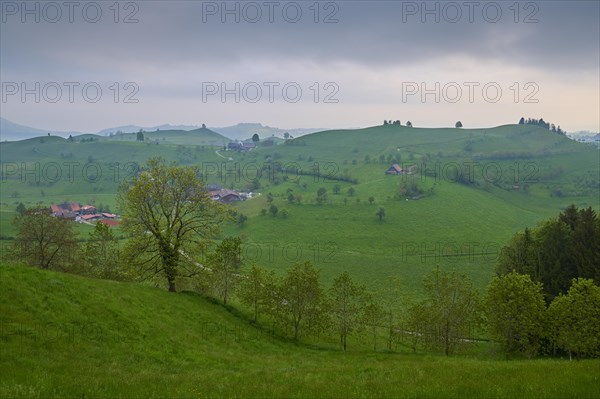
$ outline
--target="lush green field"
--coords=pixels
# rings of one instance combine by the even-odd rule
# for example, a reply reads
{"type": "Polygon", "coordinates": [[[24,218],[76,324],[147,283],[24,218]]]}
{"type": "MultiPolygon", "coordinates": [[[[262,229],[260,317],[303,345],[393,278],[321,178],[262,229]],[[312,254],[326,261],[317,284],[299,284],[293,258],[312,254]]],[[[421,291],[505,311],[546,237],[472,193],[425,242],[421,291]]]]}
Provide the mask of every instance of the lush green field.
{"type": "Polygon", "coordinates": [[[19,266],[1,265],[0,272],[2,287],[0,294],[0,398],[54,398],[77,397],[93,398],[300,397],[347,397],[558,398],[596,398],[600,393],[600,360],[572,361],[553,359],[523,360],[490,360],[490,354],[449,357],[408,353],[404,350],[373,353],[368,344],[351,346],[348,353],[342,353],[333,345],[311,346],[289,342],[248,324],[243,317],[197,295],[189,293],[172,293],[142,285],[96,280],[19,266]]]}
{"type": "MultiPolygon", "coordinates": [[[[582,145],[538,127],[512,125],[489,129],[422,129],[397,126],[383,126],[360,130],[321,132],[302,137],[287,145],[257,151],[238,160],[243,165],[253,159],[258,165],[272,159],[288,168],[287,181],[285,172],[276,173],[263,183],[262,196],[237,205],[238,210],[250,216],[244,227],[232,226],[225,229],[227,234],[240,235],[246,239],[246,258],[282,271],[300,257],[313,259],[322,268],[322,275],[328,282],[342,270],[348,270],[361,281],[374,288],[382,285],[390,275],[399,275],[410,289],[417,287],[423,273],[437,267],[458,269],[468,273],[481,288],[489,282],[499,250],[515,232],[554,215],[572,203],[582,207],[591,206],[598,210],[599,153],[595,148],[582,145]],[[434,171],[437,177],[431,173],[408,176],[385,176],[389,155],[399,155],[403,166],[416,165],[416,172],[434,171]],[[400,184],[413,181],[432,194],[418,200],[397,199],[400,184]],[[288,218],[259,215],[262,209],[269,209],[265,195],[272,191],[276,207],[289,211],[288,218]],[[469,184],[459,183],[451,171],[463,163],[471,166],[472,176],[462,172],[469,184]],[[322,176],[299,176],[293,172],[298,164],[303,171],[314,170],[317,164],[322,176]],[[323,204],[316,204],[316,192],[321,186],[327,189],[329,199],[323,204]],[[302,195],[302,203],[288,204],[287,191],[302,195]],[[380,222],[374,214],[381,205],[385,208],[385,218],[380,222]],[[359,180],[356,184],[337,180],[344,175],[359,180]],[[341,185],[340,195],[333,194],[335,184],[341,185]],[[355,188],[354,196],[346,194],[349,187],[355,188]]],[[[252,179],[242,173],[241,184],[252,179]]]]}
{"type": "Polygon", "coordinates": [[[487,129],[426,129],[389,125],[364,129],[320,132],[298,138],[281,145],[259,148],[248,153],[224,152],[215,133],[204,129],[193,132],[166,131],[145,133],[149,143],[134,142],[135,134],[103,138],[99,141],[71,143],[56,137],[44,137],[18,142],[0,143],[0,153],[3,165],[0,198],[0,226],[3,236],[15,235],[10,222],[17,204],[22,201],[28,206],[66,201],[108,205],[116,213],[115,193],[120,182],[130,177],[147,158],[159,155],[183,165],[197,165],[208,182],[243,190],[259,175],[261,195],[233,207],[249,217],[243,228],[232,223],[223,227],[223,235],[240,235],[244,241],[244,258],[282,273],[294,261],[312,259],[321,269],[325,283],[345,269],[371,288],[379,288],[392,275],[400,276],[408,290],[417,290],[422,275],[436,267],[457,269],[470,275],[481,289],[490,281],[499,250],[515,232],[554,215],[572,203],[580,207],[592,206],[599,211],[599,150],[533,125],[510,125],[487,129]],[[425,191],[425,197],[416,200],[398,195],[400,185],[413,182],[425,191]],[[383,174],[392,161],[406,167],[414,166],[414,175],[392,176],[383,174]],[[274,197],[273,203],[280,209],[277,217],[260,214],[269,207],[266,198],[270,191],[274,197]],[[316,191],[322,187],[327,190],[328,198],[322,205],[316,203],[316,191]],[[288,190],[302,197],[301,203],[288,203],[288,190]],[[385,207],[385,217],[380,222],[374,214],[380,206],[385,207]],[[74,179],[69,177],[69,165],[73,165],[74,179]],[[340,194],[332,193],[336,185],[340,185],[340,194]],[[347,192],[351,186],[356,191],[351,197],[347,192]],[[281,214],[284,208],[289,213],[285,219],[281,214]],[[56,178],[56,170],[61,170],[61,179],[56,178]],[[319,176],[306,175],[317,172],[319,176]]]}

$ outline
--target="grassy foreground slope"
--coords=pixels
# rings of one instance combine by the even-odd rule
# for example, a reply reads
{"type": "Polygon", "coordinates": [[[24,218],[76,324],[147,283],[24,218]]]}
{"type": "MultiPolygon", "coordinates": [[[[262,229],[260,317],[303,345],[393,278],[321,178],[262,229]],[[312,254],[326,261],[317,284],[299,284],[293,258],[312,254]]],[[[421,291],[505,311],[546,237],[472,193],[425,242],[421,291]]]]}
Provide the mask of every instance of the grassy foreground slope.
{"type": "Polygon", "coordinates": [[[346,353],[324,348],[311,348],[279,339],[251,326],[222,307],[196,295],[185,293],[174,294],[141,285],[102,281],[28,268],[2,265],[0,269],[1,292],[0,297],[0,398],[24,398],[83,397],[87,398],[226,397],[425,397],[561,398],[566,397],[591,398],[600,395],[600,360],[570,361],[563,360],[501,361],[462,357],[446,358],[441,356],[357,351],[346,353]]]}

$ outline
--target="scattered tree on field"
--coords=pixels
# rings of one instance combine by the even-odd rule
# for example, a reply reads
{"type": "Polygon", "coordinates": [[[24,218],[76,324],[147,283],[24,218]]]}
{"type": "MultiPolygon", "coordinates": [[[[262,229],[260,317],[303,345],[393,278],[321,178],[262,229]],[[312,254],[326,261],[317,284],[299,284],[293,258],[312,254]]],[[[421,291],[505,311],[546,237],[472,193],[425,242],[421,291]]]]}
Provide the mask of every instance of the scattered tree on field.
{"type": "Polygon", "coordinates": [[[318,189],[316,199],[318,204],[322,204],[326,202],[327,198],[327,193],[325,188],[323,187],[322,187],[318,189]]]}
{"type": "Polygon", "coordinates": [[[19,215],[23,216],[25,213],[26,209],[25,205],[21,202],[20,201],[15,210],[19,215]]]}
{"type": "Polygon", "coordinates": [[[376,215],[379,219],[381,222],[385,215],[385,208],[383,207],[379,207],[377,211],[376,210],[376,215]]]}

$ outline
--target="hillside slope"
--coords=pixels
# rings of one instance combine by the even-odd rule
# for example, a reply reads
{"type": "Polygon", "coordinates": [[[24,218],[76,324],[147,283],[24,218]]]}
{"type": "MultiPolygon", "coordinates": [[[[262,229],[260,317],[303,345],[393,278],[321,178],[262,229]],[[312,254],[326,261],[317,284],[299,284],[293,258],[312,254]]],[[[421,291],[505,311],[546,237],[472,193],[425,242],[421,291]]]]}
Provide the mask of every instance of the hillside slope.
{"type": "Polygon", "coordinates": [[[27,206],[73,201],[108,206],[117,214],[115,195],[120,182],[131,177],[149,157],[160,156],[183,165],[196,165],[207,174],[208,183],[230,188],[257,191],[263,195],[233,206],[249,218],[244,225],[230,224],[224,226],[222,236],[237,235],[244,240],[244,258],[282,273],[293,261],[314,260],[327,283],[344,270],[373,289],[380,288],[392,274],[401,277],[410,292],[415,290],[424,274],[437,267],[454,269],[467,273],[482,290],[489,283],[499,251],[514,233],[556,214],[571,204],[599,209],[600,154],[597,149],[533,125],[509,125],[486,129],[432,129],[387,125],[355,130],[324,131],[303,136],[272,147],[263,146],[246,153],[222,150],[219,136],[209,130],[145,132],[147,143],[135,142],[136,134],[119,135],[90,142],[72,142],[53,136],[0,144],[0,154],[3,164],[0,195],[0,230],[5,238],[14,237],[13,217],[20,201],[27,206]],[[472,178],[458,183],[451,173],[463,164],[478,165],[472,178]],[[393,176],[384,173],[394,161],[406,168],[415,164],[417,174],[393,176]],[[401,186],[414,183],[425,191],[425,197],[400,195],[401,186]],[[276,217],[270,216],[268,193],[273,193],[273,203],[280,210],[276,217]],[[316,193],[321,187],[327,190],[327,200],[317,204],[316,193]],[[379,207],[385,208],[385,217],[379,221],[375,214],[379,207]],[[290,170],[273,172],[273,164],[279,164],[290,170]],[[258,189],[252,180],[261,175],[258,189]],[[316,170],[320,176],[308,175],[316,170]]]}
{"type": "Polygon", "coordinates": [[[571,362],[558,360],[498,361],[391,353],[373,353],[366,350],[344,354],[336,350],[314,349],[284,341],[251,326],[222,307],[196,295],[183,293],[174,294],[141,285],[95,280],[29,268],[1,265],[0,317],[0,398],[47,398],[84,397],[88,398],[247,397],[529,397],[541,398],[568,397],[591,398],[600,393],[599,360],[571,362]]]}

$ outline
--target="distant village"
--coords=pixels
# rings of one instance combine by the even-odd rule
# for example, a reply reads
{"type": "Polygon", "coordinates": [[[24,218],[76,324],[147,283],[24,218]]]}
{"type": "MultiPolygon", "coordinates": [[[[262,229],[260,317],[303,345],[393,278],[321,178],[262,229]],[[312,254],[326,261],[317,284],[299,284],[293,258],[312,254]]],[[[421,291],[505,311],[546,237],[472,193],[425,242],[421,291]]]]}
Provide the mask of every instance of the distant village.
{"type": "MultiPolygon", "coordinates": [[[[99,222],[107,225],[111,227],[116,227],[120,225],[119,216],[112,213],[99,211],[94,205],[85,205],[75,202],[65,202],[60,204],[51,204],[50,209],[52,216],[72,220],[76,222],[90,224],[99,222]]],[[[234,190],[222,188],[216,185],[212,185],[207,188],[212,200],[225,204],[230,204],[236,202],[245,200],[254,196],[253,192],[241,192],[234,190]]]]}
{"type": "Polygon", "coordinates": [[[95,206],[91,205],[84,205],[74,202],[66,202],[61,204],[51,204],[50,208],[52,216],[73,220],[80,223],[86,223],[90,224],[93,222],[100,222],[112,227],[117,227],[120,223],[117,219],[117,215],[106,212],[99,212],[95,206]]]}

